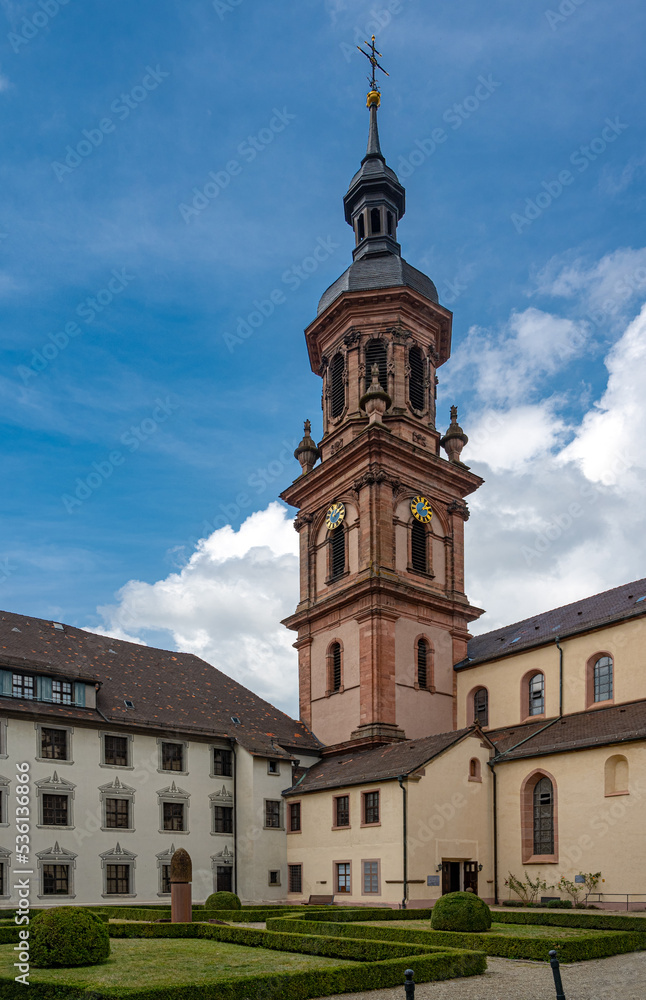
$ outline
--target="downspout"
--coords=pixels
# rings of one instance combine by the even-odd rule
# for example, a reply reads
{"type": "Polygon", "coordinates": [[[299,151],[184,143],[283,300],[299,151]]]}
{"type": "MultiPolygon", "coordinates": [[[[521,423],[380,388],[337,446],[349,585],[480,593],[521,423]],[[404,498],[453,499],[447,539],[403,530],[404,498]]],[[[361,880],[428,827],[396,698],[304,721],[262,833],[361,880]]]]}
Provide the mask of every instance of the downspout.
{"type": "Polygon", "coordinates": [[[400,775],[397,779],[403,794],[403,890],[402,909],[405,910],[407,908],[406,903],[408,892],[408,867],[407,844],[407,790],[404,784],[404,776],[400,775]]]}
{"type": "Polygon", "coordinates": [[[234,843],[234,860],[233,883],[234,887],[233,891],[238,895],[237,869],[238,853],[238,841],[237,834],[238,830],[237,817],[237,764],[236,741],[230,737],[230,744],[232,749],[233,767],[233,821],[234,843]]]}
{"type": "Polygon", "coordinates": [[[559,652],[559,718],[561,718],[563,714],[563,651],[560,645],[560,637],[558,636],[554,639],[559,652]]]}
{"type": "Polygon", "coordinates": [[[493,804],[493,854],[494,876],[494,899],[495,905],[499,905],[498,880],[498,844],[497,799],[497,775],[495,770],[496,758],[487,762],[491,770],[493,786],[492,792],[493,804]]]}

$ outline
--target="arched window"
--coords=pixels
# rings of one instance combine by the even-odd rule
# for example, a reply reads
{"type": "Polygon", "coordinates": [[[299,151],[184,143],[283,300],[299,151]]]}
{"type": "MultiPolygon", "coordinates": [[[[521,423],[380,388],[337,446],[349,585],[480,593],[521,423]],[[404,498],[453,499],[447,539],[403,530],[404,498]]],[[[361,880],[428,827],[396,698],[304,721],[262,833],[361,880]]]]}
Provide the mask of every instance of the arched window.
{"type": "Polygon", "coordinates": [[[330,368],[331,392],[331,414],[333,418],[339,417],[343,412],[345,405],[345,392],[344,375],[345,363],[343,355],[338,352],[332,360],[330,368]]]}
{"type": "Polygon", "coordinates": [[[358,218],[357,223],[357,237],[359,242],[363,241],[365,237],[365,226],[364,217],[362,213],[358,218]]]}
{"type": "Polygon", "coordinates": [[[421,350],[417,347],[412,347],[409,352],[409,365],[410,369],[409,384],[409,398],[411,406],[418,410],[423,410],[425,406],[424,381],[424,360],[421,350]]]}
{"type": "Polygon", "coordinates": [[[613,659],[606,655],[601,657],[595,662],[593,670],[594,696],[594,703],[613,699],[613,659]]]}
{"type": "Polygon", "coordinates": [[[481,761],[477,758],[471,758],[469,765],[469,781],[481,781],[481,761]]]}
{"type": "Polygon", "coordinates": [[[623,755],[616,754],[608,758],[605,763],[605,796],[624,794],[629,794],[629,770],[627,758],[623,755]]]}
{"type": "Polygon", "coordinates": [[[342,684],[342,648],[340,642],[333,642],[329,648],[328,653],[329,685],[329,692],[337,692],[341,690],[342,684]]]}
{"type": "Polygon", "coordinates": [[[533,855],[554,855],[554,796],[552,783],[549,778],[544,776],[539,779],[533,788],[533,855]]]}
{"type": "Polygon", "coordinates": [[[531,716],[543,714],[545,709],[545,700],[544,696],[545,690],[545,679],[543,673],[536,673],[529,681],[529,697],[528,714],[531,716]]]}
{"type": "Polygon", "coordinates": [[[393,236],[393,215],[391,212],[387,212],[387,232],[389,236],[393,236]]]}
{"type": "Polygon", "coordinates": [[[417,681],[419,688],[427,688],[429,685],[429,644],[425,639],[421,638],[417,644],[417,681]]]}
{"type": "Polygon", "coordinates": [[[381,219],[380,210],[377,208],[373,208],[371,211],[371,230],[372,234],[379,234],[381,231],[381,219]]]}
{"type": "Polygon", "coordinates": [[[345,527],[342,522],[339,526],[332,530],[330,542],[331,549],[330,560],[330,576],[333,581],[344,575],[346,563],[345,548],[345,527]]]}
{"type": "Polygon", "coordinates": [[[481,726],[488,726],[488,692],[486,688],[479,688],[474,692],[473,699],[473,714],[474,722],[481,726]]]}
{"type": "Polygon", "coordinates": [[[388,389],[387,374],[387,358],[386,345],[381,340],[373,339],[368,342],[365,349],[365,366],[366,370],[365,379],[365,387],[367,391],[372,381],[372,366],[377,364],[379,369],[379,383],[386,393],[388,389]]]}
{"type": "Polygon", "coordinates": [[[414,518],[411,527],[411,563],[412,567],[415,571],[424,573],[428,572],[427,531],[426,526],[414,518]]]}

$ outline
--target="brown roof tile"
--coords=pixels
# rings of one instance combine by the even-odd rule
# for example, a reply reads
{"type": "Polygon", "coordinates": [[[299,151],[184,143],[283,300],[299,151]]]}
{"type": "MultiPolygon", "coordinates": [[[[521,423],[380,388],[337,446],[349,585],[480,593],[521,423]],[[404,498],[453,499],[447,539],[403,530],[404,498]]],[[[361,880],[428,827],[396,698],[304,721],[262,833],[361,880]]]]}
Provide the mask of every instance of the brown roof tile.
{"type": "Polygon", "coordinates": [[[488,737],[494,745],[498,755],[504,754],[503,760],[517,759],[646,739],[646,700],[632,703],[591,710],[558,718],[549,725],[544,720],[487,732],[488,737]]]}
{"type": "Polygon", "coordinates": [[[553,642],[558,637],[564,637],[617,621],[646,615],[646,579],[641,579],[592,596],[475,637],[470,640],[468,646],[468,658],[455,665],[456,670],[466,669],[483,662],[520,652],[533,647],[553,642]]]}
{"type": "Polygon", "coordinates": [[[288,795],[298,795],[316,791],[393,779],[413,772],[438,755],[476,730],[472,727],[465,729],[409,741],[400,742],[369,750],[364,750],[327,757],[311,767],[300,781],[283,794],[288,795]]]}
{"type": "MultiPolygon", "coordinates": [[[[58,630],[50,621],[4,612],[0,616],[0,668],[16,668],[74,680],[99,681],[102,685],[97,694],[97,710],[66,708],[62,714],[78,721],[94,721],[105,728],[106,722],[134,727],[147,727],[191,735],[231,737],[253,753],[279,757],[288,755],[279,748],[315,750],[321,745],[303,723],[292,719],[216,668],[192,654],[162,650],[95,634],[67,625],[58,630]],[[126,709],[125,699],[133,700],[134,709],[126,709]],[[231,720],[239,717],[239,726],[231,720]]],[[[0,711],[61,715],[61,707],[0,697],[0,711]]]]}

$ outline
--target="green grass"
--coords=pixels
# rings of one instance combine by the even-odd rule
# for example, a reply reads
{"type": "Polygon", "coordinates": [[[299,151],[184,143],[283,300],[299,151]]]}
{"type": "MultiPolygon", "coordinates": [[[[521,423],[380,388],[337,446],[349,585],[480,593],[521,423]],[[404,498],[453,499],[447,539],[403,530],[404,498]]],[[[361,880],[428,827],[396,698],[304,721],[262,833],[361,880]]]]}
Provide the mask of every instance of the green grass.
{"type": "MultiPolygon", "coordinates": [[[[556,927],[541,925],[531,925],[500,923],[493,922],[491,930],[479,933],[488,934],[503,934],[507,936],[535,938],[542,937],[554,938],[577,937],[589,935],[589,930],[584,928],[556,927]]],[[[362,922],[369,926],[381,927],[388,926],[401,928],[403,926],[407,928],[431,931],[430,920],[409,920],[403,925],[401,921],[374,921],[362,922]]],[[[599,931],[600,935],[608,932],[599,931]]]]}
{"type": "MultiPolygon", "coordinates": [[[[102,965],[69,969],[37,969],[32,966],[30,982],[72,985],[82,987],[100,988],[117,996],[127,997],[129,987],[143,988],[172,984],[176,986],[186,983],[204,985],[233,977],[356,965],[356,963],[340,959],[272,951],[258,947],[250,948],[218,942],[187,939],[167,939],[162,941],[139,939],[111,939],[111,957],[102,965]]],[[[15,955],[12,945],[1,945],[0,950],[0,976],[13,979],[15,955]]]]}

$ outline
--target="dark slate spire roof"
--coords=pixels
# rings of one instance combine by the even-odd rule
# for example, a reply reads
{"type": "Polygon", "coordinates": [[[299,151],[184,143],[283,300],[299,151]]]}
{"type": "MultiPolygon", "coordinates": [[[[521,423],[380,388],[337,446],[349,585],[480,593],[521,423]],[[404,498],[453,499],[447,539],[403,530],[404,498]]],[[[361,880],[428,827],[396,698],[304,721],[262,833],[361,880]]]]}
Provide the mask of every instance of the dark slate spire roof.
{"type": "Polygon", "coordinates": [[[396,225],[405,213],[405,191],[395,172],[388,166],[381,150],[378,127],[378,102],[370,103],[370,120],[367,150],[359,169],[352,179],[344,199],[345,219],[354,228],[356,217],[373,207],[380,207],[393,217],[393,233],[373,234],[368,227],[364,238],[359,241],[353,253],[354,263],[324,293],[319,302],[317,314],[321,313],[344,292],[407,286],[434,302],[438,302],[437,290],[430,278],[406,262],[401,256],[401,249],[396,240],[396,225]]]}

